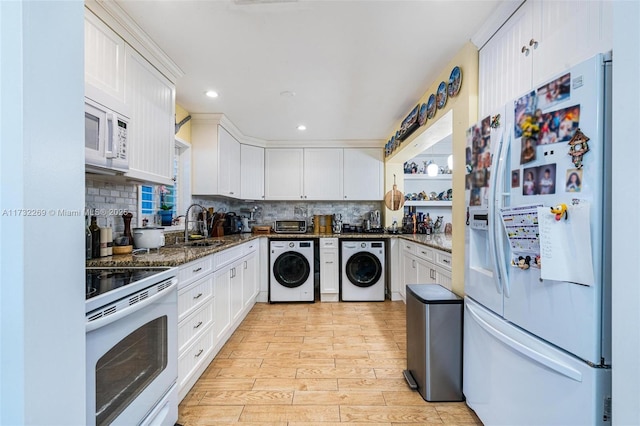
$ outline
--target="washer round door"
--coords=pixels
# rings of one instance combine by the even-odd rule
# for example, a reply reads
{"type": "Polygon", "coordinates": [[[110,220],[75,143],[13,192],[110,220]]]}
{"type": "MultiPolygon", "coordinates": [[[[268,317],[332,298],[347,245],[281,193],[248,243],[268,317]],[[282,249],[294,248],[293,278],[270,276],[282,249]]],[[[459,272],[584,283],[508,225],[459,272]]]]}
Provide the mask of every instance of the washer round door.
{"type": "Polygon", "coordinates": [[[304,284],[307,280],[311,271],[310,264],[303,254],[293,251],[288,251],[278,256],[273,265],[273,275],[278,283],[288,288],[295,288],[304,284]]]}
{"type": "Polygon", "coordinates": [[[378,258],[374,254],[367,252],[358,252],[350,257],[346,263],[345,268],[346,275],[350,282],[356,286],[365,288],[376,284],[380,279],[382,272],[382,265],[378,258]]]}

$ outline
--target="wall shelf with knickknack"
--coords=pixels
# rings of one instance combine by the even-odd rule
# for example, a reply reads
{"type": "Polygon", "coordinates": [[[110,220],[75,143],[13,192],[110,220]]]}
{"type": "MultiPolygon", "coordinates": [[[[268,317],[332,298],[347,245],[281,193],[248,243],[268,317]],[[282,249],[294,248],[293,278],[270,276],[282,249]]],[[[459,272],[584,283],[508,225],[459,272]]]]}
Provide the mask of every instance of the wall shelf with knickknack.
{"type": "Polygon", "coordinates": [[[405,202],[404,214],[415,213],[429,213],[434,220],[439,216],[443,216],[443,223],[452,223],[452,201],[449,197],[452,186],[452,174],[447,160],[451,154],[451,135],[443,139],[417,156],[405,163],[404,186],[405,202]],[[429,165],[436,169],[437,173],[431,177],[428,173],[429,165]]]}

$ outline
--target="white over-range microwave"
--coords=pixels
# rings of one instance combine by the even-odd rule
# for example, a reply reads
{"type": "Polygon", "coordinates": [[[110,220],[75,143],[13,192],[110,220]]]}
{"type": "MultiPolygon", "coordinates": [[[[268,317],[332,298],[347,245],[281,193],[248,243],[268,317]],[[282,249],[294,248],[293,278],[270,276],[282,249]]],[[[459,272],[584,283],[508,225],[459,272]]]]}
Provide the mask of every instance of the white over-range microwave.
{"type": "Polygon", "coordinates": [[[114,172],[125,172],[129,169],[128,146],[128,138],[129,118],[110,109],[97,102],[85,97],[85,163],[88,169],[95,171],[114,172]]]}

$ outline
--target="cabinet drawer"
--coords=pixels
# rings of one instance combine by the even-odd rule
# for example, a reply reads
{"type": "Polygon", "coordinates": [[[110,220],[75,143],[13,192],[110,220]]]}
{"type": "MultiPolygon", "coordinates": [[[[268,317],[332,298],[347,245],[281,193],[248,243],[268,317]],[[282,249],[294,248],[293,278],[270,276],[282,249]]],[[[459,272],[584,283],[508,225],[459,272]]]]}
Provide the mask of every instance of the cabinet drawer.
{"type": "Polygon", "coordinates": [[[207,358],[207,357],[214,347],[214,338],[213,327],[208,327],[194,344],[179,357],[178,362],[178,378],[179,388],[183,388],[196,370],[207,358]]]}
{"type": "Polygon", "coordinates": [[[401,245],[401,249],[404,253],[409,254],[413,254],[415,255],[417,250],[415,244],[406,240],[400,240],[401,245]]]}
{"type": "Polygon", "coordinates": [[[192,285],[178,291],[178,321],[181,321],[193,312],[210,300],[213,296],[213,274],[210,275],[197,282],[192,285]]]}
{"type": "Polygon", "coordinates": [[[212,270],[212,256],[207,256],[207,257],[190,262],[180,267],[178,274],[179,282],[179,288],[183,288],[198,279],[213,271],[212,270]]]}
{"type": "Polygon", "coordinates": [[[240,258],[244,256],[244,247],[241,245],[236,246],[214,254],[213,257],[213,267],[215,271],[216,271],[240,258]]]}
{"type": "Polygon", "coordinates": [[[445,252],[439,251],[437,251],[436,256],[436,264],[449,271],[451,271],[452,262],[451,255],[451,254],[445,252]]]}
{"type": "Polygon", "coordinates": [[[417,245],[419,246],[416,246],[416,254],[419,258],[432,262],[436,261],[435,260],[435,250],[426,246],[421,245],[417,245]]]}
{"type": "Polygon", "coordinates": [[[320,238],[320,248],[338,248],[338,238],[320,238]]]}
{"type": "Polygon", "coordinates": [[[214,306],[213,300],[203,306],[197,311],[180,322],[178,329],[178,341],[179,353],[182,353],[191,343],[197,339],[210,327],[213,322],[214,306]]]}
{"type": "Polygon", "coordinates": [[[258,250],[259,240],[255,239],[244,244],[243,247],[243,254],[246,255],[257,251],[258,250]]]}

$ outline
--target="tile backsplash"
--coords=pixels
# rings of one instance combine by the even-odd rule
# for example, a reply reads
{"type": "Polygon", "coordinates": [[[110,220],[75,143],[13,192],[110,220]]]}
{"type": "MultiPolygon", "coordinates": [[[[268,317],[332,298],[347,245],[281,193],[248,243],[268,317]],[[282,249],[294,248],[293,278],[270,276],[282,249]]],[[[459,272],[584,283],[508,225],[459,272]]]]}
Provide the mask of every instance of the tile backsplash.
{"type": "MultiPolygon", "coordinates": [[[[384,211],[384,205],[382,201],[309,201],[305,202],[293,201],[257,201],[253,202],[215,197],[201,197],[192,198],[192,203],[200,204],[206,208],[213,207],[215,211],[232,211],[239,215],[249,217],[252,209],[257,224],[272,225],[276,219],[306,219],[309,225],[314,214],[341,214],[344,224],[360,225],[368,213],[374,210],[384,211]]],[[[114,181],[108,177],[93,176],[85,178],[85,208],[100,212],[97,216],[99,226],[104,227],[112,224],[115,236],[120,235],[124,232],[124,224],[121,212],[128,211],[133,214],[132,226],[137,226],[138,202],[138,186],[133,183],[114,181]]]]}
{"type": "Polygon", "coordinates": [[[384,211],[384,203],[380,201],[352,201],[348,202],[338,201],[309,201],[305,202],[293,201],[258,201],[254,202],[240,201],[210,197],[194,197],[192,202],[200,204],[207,208],[212,206],[215,211],[223,210],[228,212],[232,211],[239,215],[249,217],[250,210],[255,209],[254,216],[257,224],[271,225],[277,219],[306,219],[308,223],[315,214],[341,214],[343,223],[348,224],[360,225],[368,213],[374,210],[384,211]]]}
{"type": "Polygon", "coordinates": [[[121,235],[124,231],[124,222],[122,218],[122,214],[125,210],[131,212],[134,216],[131,224],[136,224],[138,189],[136,184],[121,182],[112,182],[109,178],[93,177],[85,177],[85,205],[87,209],[97,212],[97,222],[100,227],[104,227],[111,224],[115,235],[121,235]]]}

